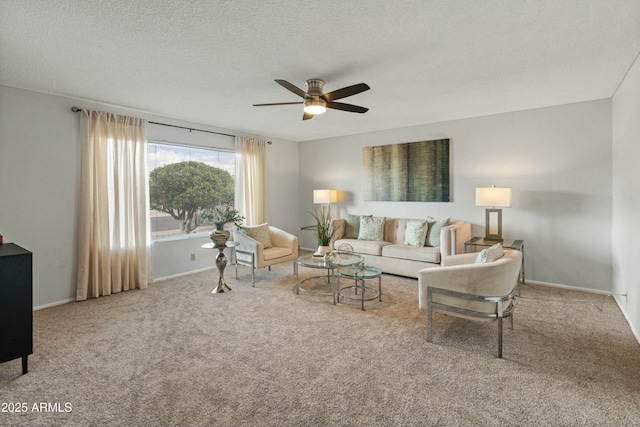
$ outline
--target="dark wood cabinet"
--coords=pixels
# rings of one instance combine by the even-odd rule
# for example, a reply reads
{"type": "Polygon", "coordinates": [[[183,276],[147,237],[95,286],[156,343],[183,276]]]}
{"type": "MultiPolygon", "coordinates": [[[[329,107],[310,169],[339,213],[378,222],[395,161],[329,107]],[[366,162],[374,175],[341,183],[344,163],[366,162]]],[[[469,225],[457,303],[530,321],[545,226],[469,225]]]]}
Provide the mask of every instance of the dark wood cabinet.
{"type": "Polygon", "coordinates": [[[0,244],[0,363],[15,359],[22,358],[22,370],[25,375],[28,370],[28,355],[33,354],[33,341],[32,334],[33,330],[32,283],[32,253],[25,249],[12,243],[0,244]]]}

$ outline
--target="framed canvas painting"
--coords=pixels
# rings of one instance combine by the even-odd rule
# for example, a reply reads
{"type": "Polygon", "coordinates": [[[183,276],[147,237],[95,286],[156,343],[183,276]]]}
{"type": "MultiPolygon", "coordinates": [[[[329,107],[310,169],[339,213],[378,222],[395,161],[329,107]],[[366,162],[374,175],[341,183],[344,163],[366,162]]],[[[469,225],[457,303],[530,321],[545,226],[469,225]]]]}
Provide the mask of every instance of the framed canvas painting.
{"type": "Polygon", "coordinates": [[[430,202],[450,202],[449,175],[449,139],[441,139],[368,147],[363,147],[363,163],[365,180],[364,201],[407,201],[430,202]]]}

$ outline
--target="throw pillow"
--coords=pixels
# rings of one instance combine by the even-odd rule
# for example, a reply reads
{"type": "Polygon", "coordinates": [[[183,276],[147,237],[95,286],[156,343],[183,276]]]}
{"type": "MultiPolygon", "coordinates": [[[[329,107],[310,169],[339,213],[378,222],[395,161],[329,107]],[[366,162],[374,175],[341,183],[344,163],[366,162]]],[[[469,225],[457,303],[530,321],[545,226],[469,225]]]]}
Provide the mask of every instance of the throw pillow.
{"type": "Polygon", "coordinates": [[[360,218],[360,225],[359,230],[358,239],[363,240],[371,240],[382,241],[384,236],[384,224],[385,218],[383,217],[364,216],[360,218]]]}
{"type": "Polygon", "coordinates": [[[424,246],[429,227],[428,220],[409,220],[406,227],[404,240],[404,244],[417,247],[421,247],[424,246]]]}
{"type": "Polygon", "coordinates": [[[446,226],[449,222],[451,218],[446,218],[441,220],[433,220],[433,222],[430,222],[429,227],[428,235],[426,241],[426,246],[436,247],[440,247],[440,239],[441,229],[446,226]]]}
{"type": "Polygon", "coordinates": [[[344,238],[358,238],[359,233],[360,221],[360,215],[355,215],[347,214],[345,217],[345,231],[344,238]]]}
{"type": "Polygon", "coordinates": [[[487,263],[493,262],[503,257],[504,253],[504,250],[500,243],[498,243],[490,247],[482,250],[478,255],[475,262],[476,264],[487,263]]]}
{"type": "Polygon", "coordinates": [[[248,236],[257,241],[263,245],[264,249],[270,248],[273,246],[270,239],[269,228],[268,223],[264,223],[256,226],[245,227],[245,231],[248,236]]]}

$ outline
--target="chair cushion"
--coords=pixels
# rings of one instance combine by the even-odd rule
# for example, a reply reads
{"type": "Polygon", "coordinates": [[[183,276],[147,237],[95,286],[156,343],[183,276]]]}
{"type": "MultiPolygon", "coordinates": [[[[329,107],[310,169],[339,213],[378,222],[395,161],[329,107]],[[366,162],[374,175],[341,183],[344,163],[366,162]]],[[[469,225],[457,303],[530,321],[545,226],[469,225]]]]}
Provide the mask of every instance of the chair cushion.
{"type": "Polygon", "coordinates": [[[406,245],[390,244],[382,248],[382,256],[390,258],[395,258],[406,259],[416,261],[434,263],[439,264],[441,257],[439,248],[429,247],[417,247],[406,245]]]}
{"type": "Polygon", "coordinates": [[[407,225],[405,230],[404,243],[406,245],[417,247],[421,247],[425,246],[425,241],[428,231],[429,225],[427,220],[414,220],[416,219],[407,221],[407,225]]]}
{"type": "Polygon", "coordinates": [[[269,228],[268,223],[264,223],[256,226],[245,227],[245,232],[248,236],[262,244],[264,249],[272,248],[272,243],[270,239],[269,228]]]}
{"type": "Polygon", "coordinates": [[[498,243],[490,247],[482,250],[478,255],[475,262],[476,264],[480,264],[493,262],[503,257],[504,253],[504,250],[500,243],[498,243]]]}
{"type": "Polygon", "coordinates": [[[382,241],[384,236],[384,229],[385,219],[384,217],[362,216],[360,219],[360,225],[358,237],[359,240],[382,241]]]}
{"type": "Polygon", "coordinates": [[[292,254],[292,248],[280,247],[271,247],[263,251],[263,255],[264,261],[267,261],[288,256],[292,254]]]}

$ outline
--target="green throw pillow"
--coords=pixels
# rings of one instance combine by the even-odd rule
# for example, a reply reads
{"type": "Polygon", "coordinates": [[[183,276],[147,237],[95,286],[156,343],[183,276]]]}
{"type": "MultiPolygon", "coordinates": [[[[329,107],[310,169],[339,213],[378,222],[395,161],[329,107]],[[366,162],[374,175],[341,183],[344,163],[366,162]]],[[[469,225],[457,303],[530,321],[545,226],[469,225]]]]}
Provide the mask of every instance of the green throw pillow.
{"type": "Polygon", "coordinates": [[[360,215],[355,215],[347,214],[345,217],[345,231],[344,238],[350,238],[357,239],[359,234],[360,220],[360,215]]]}
{"type": "Polygon", "coordinates": [[[446,226],[449,222],[451,218],[446,218],[441,220],[434,220],[434,222],[430,222],[429,227],[428,236],[426,240],[426,246],[436,247],[440,247],[440,239],[441,229],[446,226]]]}

